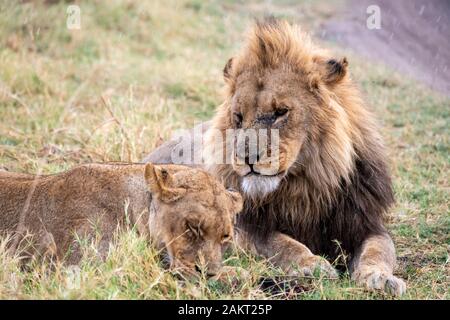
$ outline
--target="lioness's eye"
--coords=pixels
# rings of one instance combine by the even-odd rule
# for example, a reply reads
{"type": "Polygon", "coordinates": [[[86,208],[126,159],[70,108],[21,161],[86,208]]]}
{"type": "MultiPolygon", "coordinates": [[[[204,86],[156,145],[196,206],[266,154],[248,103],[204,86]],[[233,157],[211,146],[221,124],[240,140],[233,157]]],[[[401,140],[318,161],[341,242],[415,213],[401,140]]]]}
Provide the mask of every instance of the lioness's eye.
{"type": "Polygon", "coordinates": [[[223,242],[225,242],[230,241],[231,237],[229,234],[225,234],[224,236],[223,234],[222,241],[223,242]]]}
{"type": "Polygon", "coordinates": [[[241,126],[243,119],[243,117],[241,113],[237,112],[236,111],[233,115],[235,125],[239,128],[241,126]]]}
{"type": "Polygon", "coordinates": [[[203,236],[203,232],[199,223],[197,222],[186,221],[186,231],[190,234],[197,238],[202,238],[203,236]]]}

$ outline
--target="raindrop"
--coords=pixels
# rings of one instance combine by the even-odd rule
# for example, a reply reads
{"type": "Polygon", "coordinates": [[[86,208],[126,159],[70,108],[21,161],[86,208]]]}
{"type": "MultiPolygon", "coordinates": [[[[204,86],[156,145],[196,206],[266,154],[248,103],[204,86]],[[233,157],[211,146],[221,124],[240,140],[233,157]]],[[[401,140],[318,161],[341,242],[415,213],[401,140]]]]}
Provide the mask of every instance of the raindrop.
{"type": "Polygon", "coordinates": [[[421,17],[423,13],[425,8],[425,5],[422,5],[419,12],[419,14],[421,17]]]}

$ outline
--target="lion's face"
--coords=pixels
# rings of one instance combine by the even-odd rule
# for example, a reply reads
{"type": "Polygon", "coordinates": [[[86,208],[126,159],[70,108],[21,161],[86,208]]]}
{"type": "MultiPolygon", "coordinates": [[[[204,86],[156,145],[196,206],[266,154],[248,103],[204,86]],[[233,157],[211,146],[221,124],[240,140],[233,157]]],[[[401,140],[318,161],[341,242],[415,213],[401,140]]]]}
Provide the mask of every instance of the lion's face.
{"type": "Polygon", "coordinates": [[[244,139],[238,139],[236,150],[246,149],[246,152],[238,152],[234,154],[232,165],[235,172],[242,177],[242,187],[244,191],[251,194],[256,193],[268,193],[276,189],[283,178],[296,163],[297,158],[310,126],[312,113],[318,106],[318,102],[313,94],[308,91],[307,85],[301,75],[281,66],[275,70],[247,70],[236,78],[236,89],[231,99],[231,122],[234,128],[246,130],[255,129],[258,133],[262,129],[266,129],[270,137],[272,130],[278,130],[278,147],[268,144],[270,150],[279,154],[271,154],[268,158],[264,145],[260,143],[256,149],[249,148],[244,139]],[[256,151],[256,156],[250,153],[256,151]]]}
{"type": "Polygon", "coordinates": [[[310,176],[333,185],[339,184],[339,176],[345,176],[351,166],[353,153],[351,138],[353,131],[349,124],[349,115],[334,99],[334,93],[346,77],[347,59],[337,60],[313,46],[308,36],[300,31],[298,27],[292,26],[285,22],[275,22],[266,24],[257,24],[251,31],[247,45],[237,56],[229,60],[224,69],[224,76],[226,84],[227,98],[214,119],[213,127],[223,132],[229,129],[238,129],[232,149],[227,141],[226,150],[233,149],[233,153],[227,152],[227,156],[231,159],[231,169],[239,178],[242,190],[249,196],[258,198],[276,190],[289,174],[300,174],[298,168],[308,171],[310,176]]]}
{"type": "Polygon", "coordinates": [[[220,182],[207,173],[201,170],[178,166],[158,166],[146,165],[150,166],[146,173],[147,180],[150,188],[155,197],[153,203],[150,226],[154,228],[151,233],[157,234],[164,244],[170,260],[171,268],[186,273],[194,273],[198,271],[203,271],[209,276],[216,274],[221,268],[223,252],[233,238],[235,217],[242,209],[242,198],[239,193],[225,189],[220,182]]]}

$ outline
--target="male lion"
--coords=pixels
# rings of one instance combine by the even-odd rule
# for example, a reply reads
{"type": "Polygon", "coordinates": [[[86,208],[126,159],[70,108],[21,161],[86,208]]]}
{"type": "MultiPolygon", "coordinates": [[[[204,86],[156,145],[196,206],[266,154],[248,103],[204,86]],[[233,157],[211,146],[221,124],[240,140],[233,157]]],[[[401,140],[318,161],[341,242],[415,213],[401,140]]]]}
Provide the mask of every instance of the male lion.
{"type": "Polygon", "coordinates": [[[176,165],[128,164],[119,164],[96,164],[82,165],[65,172],[54,175],[38,176],[0,171],[0,235],[13,234],[12,250],[23,244],[25,235],[31,234],[33,247],[29,254],[53,255],[71,264],[78,263],[81,253],[74,234],[92,240],[98,233],[100,237],[99,246],[100,255],[105,257],[114,233],[119,225],[124,225],[127,220],[136,226],[139,233],[151,237],[160,249],[166,248],[172,267],[184,272],[192,273],[201,269],[208,275],[217,274],[221,267],[223,248],[230,242],[233,232],[235,216],[242,208],[242,199],[238,192],[225,190],[222,184],[205,171],[176,165]]]}
{"type": "MultiPolygon", "coordinates": [[[[244,214],[238,218],[239,233],[237,238],[243,246],[265,256],[288,271],[293,271],[292,266],[302,273],[309,275],[318,267],[331,276],[336,276],[335,268],[317,255],[324,255],[332,261],[344,253],[349,259],[352,278],[369,289],[383,289],[399,296],[406,291],[405,283],[392,274],[396,258],[393,243],[383,224],[384,216],[394,201],[391,180],[386,161],[386,154],[374,120],[348,74],[347,58],[334,59],[325,51],[313,45],[309,37],[297,26],[271,19],[255,25],[251,31],[246,45],[238,55],[228,61],[224,69],[227,97],[206,129],[206,151],[214,142],[214,132],[220,131],[224,136],[227,129],[277,129],[279,133],[279,165],[276,172],[271,172],[259,153],[251,155],[249,151],[240,156],[226,149],[225,153],[230,162],[223,164],[206,164],[208,170],[223,180],[226,186],[241,190],[244,195],[244,214]]],[[[170,162],[170,153],[176,144],[173,140],[160,147],[148,156],[146,160],[170,162]]]]}

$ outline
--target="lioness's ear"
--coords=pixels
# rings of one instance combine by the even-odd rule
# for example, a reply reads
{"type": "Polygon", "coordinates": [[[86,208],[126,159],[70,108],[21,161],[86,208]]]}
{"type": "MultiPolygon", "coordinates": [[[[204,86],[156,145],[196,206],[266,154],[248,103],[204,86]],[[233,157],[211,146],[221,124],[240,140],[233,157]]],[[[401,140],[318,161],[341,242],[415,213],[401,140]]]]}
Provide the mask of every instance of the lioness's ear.
{"type": "Polygon", "coordinates": [[[335,84],[339,82],[346,76],[347,72],[348,62],[346,58],[345,57],[340,60],[332,59],[327,60],[324,66],[323,67],[323,72],[322,77],[323,81],[327,84],[335,84]]]}
{"type": "Polygon", "coordinates": [[[223,70],[223,75],[226,82],[230,80],[231,78],[231,71],[233,60],[233,58],[230,58],[227,62],[223,70]]]}
{"type": "Polygon", "coordinates": [[[145,171],[144,176],[148,187],[151,193],[159,199],[164,202],[171,202],[179,199],[186,193],[186,189],[182,188],[178,188],[173,186],[173,181],[172,177],[167,170],[159,166],[148,163],[145,167],[145,171]]]}
{"type": "Polygon", "coordinates": [[[232,201],[232,205],[233,205],[232,209],[233,213],[237,214],[241,212],[243,208],[243,199],[239,192],[236,191],[232,189],[228,189],[227,191],[232,201]]]}

